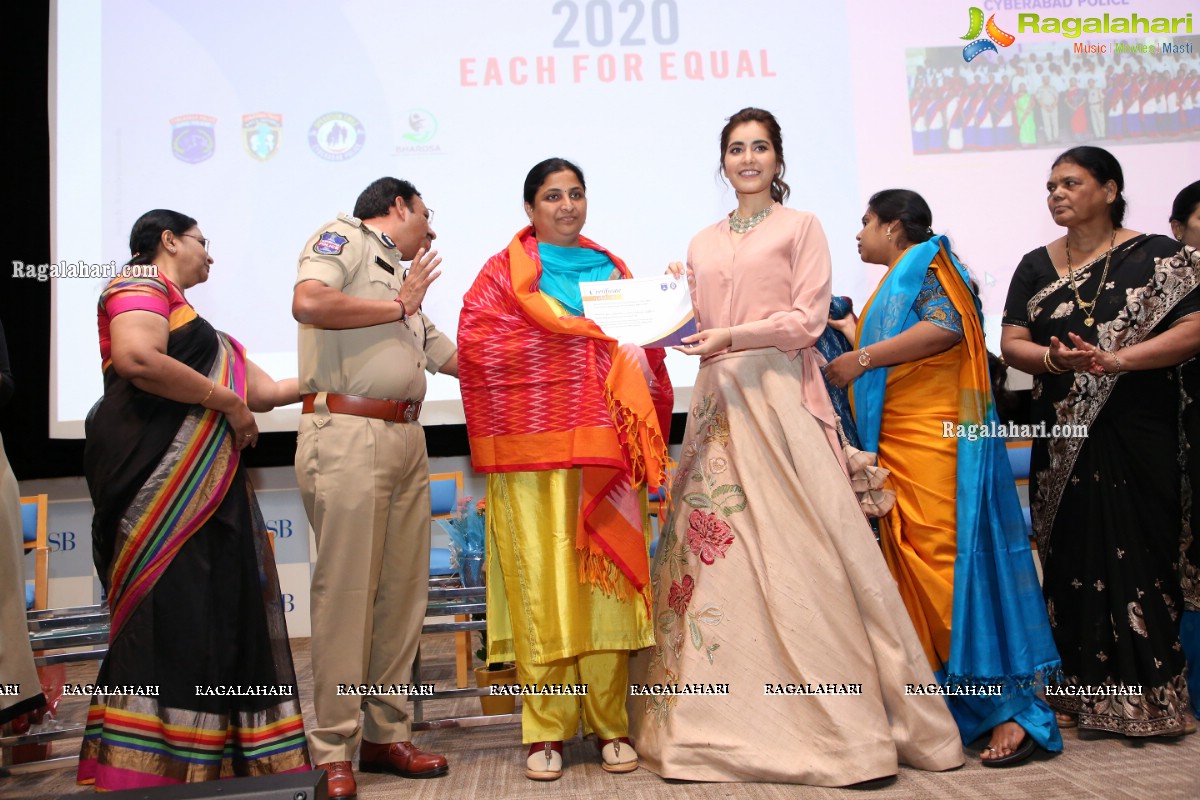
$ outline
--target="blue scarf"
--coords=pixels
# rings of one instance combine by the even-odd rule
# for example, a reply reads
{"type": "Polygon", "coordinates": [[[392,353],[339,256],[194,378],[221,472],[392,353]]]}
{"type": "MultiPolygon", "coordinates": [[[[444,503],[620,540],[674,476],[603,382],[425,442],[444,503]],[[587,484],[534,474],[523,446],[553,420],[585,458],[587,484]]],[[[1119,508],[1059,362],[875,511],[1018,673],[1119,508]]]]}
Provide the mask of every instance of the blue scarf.
{"type": "Polygon", "coordinates": [[[575,316],[582,316],[583,310],[581,292],[579,283],[583,281],[607,281],[615,268],[611,259],[603,252],[583,247],[564,247],[538,242],[538,249],[542,270],[538,288],[558,301],[575,316]]]}
{"type": "MultiPolygon", "coordinates": [[[[825,378],[826,387],[843,428],[843,432],[851,446],[862,449],[849,402],[848,389],[835,387],[825,378]]],[[[831,362],[853,348],[847,338],[828,324],[814,345],[827,362],[831,362]]],[[[829,320],[839,320],[845,318],[852,308],[846,297],[833,296],[830,303],[829,320]]]]}

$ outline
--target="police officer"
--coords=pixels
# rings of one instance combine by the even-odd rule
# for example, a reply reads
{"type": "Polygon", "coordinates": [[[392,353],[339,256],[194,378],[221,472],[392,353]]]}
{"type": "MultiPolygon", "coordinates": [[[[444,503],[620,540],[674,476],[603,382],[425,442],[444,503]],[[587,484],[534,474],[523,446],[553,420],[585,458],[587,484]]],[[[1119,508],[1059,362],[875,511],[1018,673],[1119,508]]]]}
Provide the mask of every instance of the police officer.
{"type": "Polygon", "coordinates": [[[359,696],[338,686],[408,684],[425,611],[428,587],[430,497],[425,436],[418,421],[426,387],[425,371],[457,375],[457,348],[419,309],[430,284],[440,275],[429,209],[411,183],[386,176],[370,184],[358,198],[353,217],[344,215],[316,230],[300,256],[292,310],[299,327],[299,380],[303,403],[296,457],[297,480],[318,547],[311,591],[312,655],[316,725],[307,732],[313,762],[328,772],[330,797],[354,797],[356,786],[350,762],[361,735],[360,770],[430,778],[448,771],[445,757],[421,751],[410,743],[411,725],[404,695],[359,696]],[[402,261],[412,261],[407,277],[402,261]]]}

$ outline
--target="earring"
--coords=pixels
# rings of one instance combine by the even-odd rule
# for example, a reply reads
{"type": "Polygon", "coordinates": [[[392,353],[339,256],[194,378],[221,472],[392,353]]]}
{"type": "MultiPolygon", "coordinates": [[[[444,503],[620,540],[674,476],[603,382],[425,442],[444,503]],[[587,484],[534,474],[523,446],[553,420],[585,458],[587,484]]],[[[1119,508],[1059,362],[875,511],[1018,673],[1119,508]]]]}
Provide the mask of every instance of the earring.
{"type": "Polygon", "coordinates": [[[886,232],[886,237],[889,242],[892,241],[891,228],[888,228],[886,232]]]}

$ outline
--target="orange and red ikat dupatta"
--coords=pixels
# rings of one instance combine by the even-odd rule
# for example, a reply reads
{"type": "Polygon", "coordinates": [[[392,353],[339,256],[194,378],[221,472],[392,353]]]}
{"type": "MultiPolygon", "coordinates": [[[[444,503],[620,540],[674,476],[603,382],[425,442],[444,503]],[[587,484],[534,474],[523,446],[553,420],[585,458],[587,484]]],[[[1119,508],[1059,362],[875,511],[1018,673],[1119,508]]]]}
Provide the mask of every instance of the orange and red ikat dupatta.
{"type": "MultiPolygon", "coordinates": [[[[582,497],[577,536],[581,578],[618,597],[628,591],[617,570],[649,604],[649,566],[637,489],[644,483],[654,490],[665,484],[668,459],[666,445],[673,395],[661,349],[645,351],[652,378],[648,378],[634,349],[620,345],[586,317],[560,316],[538,289],[541,269],[533,230],[529,226],[515,235],[507,249],[488,260],[465,297],[458,335],[460,377],[474,469],[481,472],[509,472],[581,467],[582,497]]],[[[623,262],[590,240],[580,236],[581,246],[606,253],[623,276],[632,276],[623,262]]]]}

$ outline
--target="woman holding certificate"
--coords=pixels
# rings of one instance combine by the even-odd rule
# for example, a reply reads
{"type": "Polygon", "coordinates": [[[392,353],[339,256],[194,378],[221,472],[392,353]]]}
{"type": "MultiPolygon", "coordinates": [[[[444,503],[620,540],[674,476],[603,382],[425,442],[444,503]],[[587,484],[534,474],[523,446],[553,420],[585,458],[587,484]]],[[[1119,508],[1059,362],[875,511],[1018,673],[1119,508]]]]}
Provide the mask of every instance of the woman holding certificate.
{"type": "Polygon", "coordinates": [[[709,781],[766,781],[838,786],[894,775],[899,761],[928,771],[951,769],[964,763],[955,725],[941,698],[922,691],[935,682],[900,597],[851,488],[815,343],[826,325],[831,295],[831,264],[825,237],[816,216],[782,206],[787,193],[780,126],[769,112],[748,107],[731,117],[721,134],[722,171],[737,193],[738,208],[694,237],[688,250],[687,273],[699,330],[680,349],[702,358],[673,492],[673,510],[665,522],[652,571],[656,647],[638,658],[634,682],[666,690],[630,699],[641,763],[666,778],[709,781]]]}
{"type": "Polygon", "coordinates": [[[662,350],[620,346],[583,315],[579,282],[631,277],[623,261],[580,234],[587,215],[586,185],[579,167],[557,157],[536,164],[525,179],[524,206],[530,223],[486,263],[464,299],[458,337],[461,386],[474,468],[487,475],[487,567],[488,661],[516,660],[519,684],[550,692],[586,684],[586,694],[531,694],[523,696],[523,742],[528,745],[526,776],[537,781],[561,777],[563,741],[574,737],[582,714],[585,735],[594,731],[603,769],[617,774],[636,770],[639,758],[630,741],[625,701],[628,690],[628,653],[654,643],[649,614],[648,511],[643,483],[655,489],[665,480],[666,440],[673,397],[662,350]]]}

